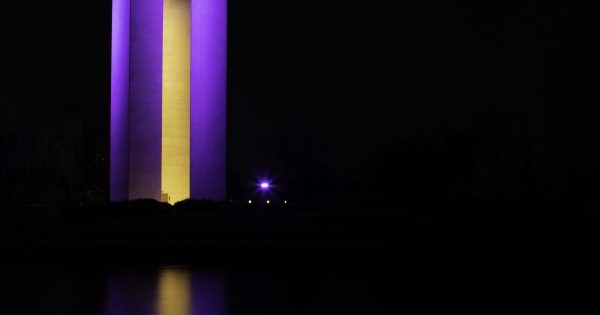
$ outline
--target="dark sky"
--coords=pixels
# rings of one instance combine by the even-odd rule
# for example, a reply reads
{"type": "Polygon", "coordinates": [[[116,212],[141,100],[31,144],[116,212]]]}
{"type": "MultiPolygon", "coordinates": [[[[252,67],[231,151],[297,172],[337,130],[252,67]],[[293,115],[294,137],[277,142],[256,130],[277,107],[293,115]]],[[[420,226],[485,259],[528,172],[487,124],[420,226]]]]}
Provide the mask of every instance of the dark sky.
{"type": "MultiPolygon", "coordinates": [[[[585,19],[582,7],[551,1],[431,1],[414,4],[392,1],[346,1],[324,0],[287,1],[265,0],[229,0],[229,82],[228,93],[229,181],[231,195],[241,195],[247,183],[262,173],[271,176],[294,193],[322,197],[347,197],[366,196],[401,178],[407,163],[417,163],[416,168],[430,169],[427,163],[440,164],[445,158],[423,160],[419,154],[403,159],[405,151],[445,152],[458,161],[471,153],[469,140],[451,140],[477,138],[495,124],[507,151],[519,151],[520,160],[525,155],[539,176],[548,177],[554,167],[587,168],[598,143],[597,119],[585,96],[591,85],[587,79],[590,20],[585,19]]],[[[96,155],[106,156],[108,149],[110,58],[110,0],[83,1],[65,0],[61,1],[21,1],[3,5],[0,23],[2,35],[0,74],[7,84],[3,84],[3,129],[6,133],[67,115],[82,116],[85,148],[83,157],[84,173],[96,155]]],[[[443,167],[454,169],[459,166],[451,163],[443,167]]]]}

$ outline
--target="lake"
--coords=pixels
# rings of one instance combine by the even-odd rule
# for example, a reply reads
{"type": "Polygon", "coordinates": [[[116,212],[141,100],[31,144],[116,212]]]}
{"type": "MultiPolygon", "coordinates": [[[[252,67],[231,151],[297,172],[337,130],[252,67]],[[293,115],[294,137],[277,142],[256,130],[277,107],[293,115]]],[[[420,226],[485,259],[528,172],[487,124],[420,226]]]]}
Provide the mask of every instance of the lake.
{"type": "Polygon", "coordinates": [[[140,260],[105,259],[95,259],[38,261],[34,259],[19,263],[4,264],[0,272],[2,296],[0,314],[17,314],[166,315],[309,314],[389,314],[470,311],[478,312],[527,310],[532,311],[547,310],[571,311],[598,307],[598,269],[594,266],[539,264],[498,264],[431,262],[346,262],[335,260],[327,262],[286,261],[268,260],[246,264],[243,259],[225,264],[204,264],[197,261],[172,263],[140,260]]]}

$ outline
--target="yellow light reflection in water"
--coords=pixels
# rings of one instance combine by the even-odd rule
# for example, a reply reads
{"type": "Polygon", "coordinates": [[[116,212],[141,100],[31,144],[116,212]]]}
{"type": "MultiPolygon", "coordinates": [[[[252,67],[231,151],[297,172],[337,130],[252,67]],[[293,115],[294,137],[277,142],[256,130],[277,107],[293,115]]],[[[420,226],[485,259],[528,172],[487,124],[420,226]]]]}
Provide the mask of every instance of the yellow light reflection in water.
{"type": "Polygon", "coordinates": [[[190,273],[187,269],[178,267],[171,267],[161,270],[159,278],[158,307],[158,315],[190,315],[191,305],[191,294],[190,273]]]}
{"type": "Polygon", "coordinates": [[[163,25],[163,70],[162,103],[162,155],[161,190],[169,196],[168,201],[172,204],[189,198],[190,192],[190,62],[190,0],[164,0],[163,25]]]}

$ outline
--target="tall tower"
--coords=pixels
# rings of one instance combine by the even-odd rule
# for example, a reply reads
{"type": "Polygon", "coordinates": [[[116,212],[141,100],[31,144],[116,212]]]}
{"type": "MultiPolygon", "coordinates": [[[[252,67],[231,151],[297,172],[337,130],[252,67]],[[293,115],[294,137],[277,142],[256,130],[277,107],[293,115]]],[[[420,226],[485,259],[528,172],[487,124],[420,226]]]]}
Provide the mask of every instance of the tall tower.
{"type": "Polygon", "coordinates": [[[227,0],[113,0],[112,33],[110,171],[110,200],[117,201],[146,198],[168,201],[172,203],[189,198],[221,200],[226,197],[226,70],[227,48],[227,0]]]}

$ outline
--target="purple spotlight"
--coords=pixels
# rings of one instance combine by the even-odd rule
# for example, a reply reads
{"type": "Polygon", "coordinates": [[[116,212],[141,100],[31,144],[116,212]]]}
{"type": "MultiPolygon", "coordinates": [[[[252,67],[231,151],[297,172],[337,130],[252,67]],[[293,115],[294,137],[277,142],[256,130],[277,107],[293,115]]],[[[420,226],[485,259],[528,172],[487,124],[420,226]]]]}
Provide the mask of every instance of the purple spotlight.
{"type": "Polygon", "coordinates": [[[270,184],[266,182],[262,182],[260,185],[261,188],[264,189],[268,189],[270,186],[270,184]]]}

